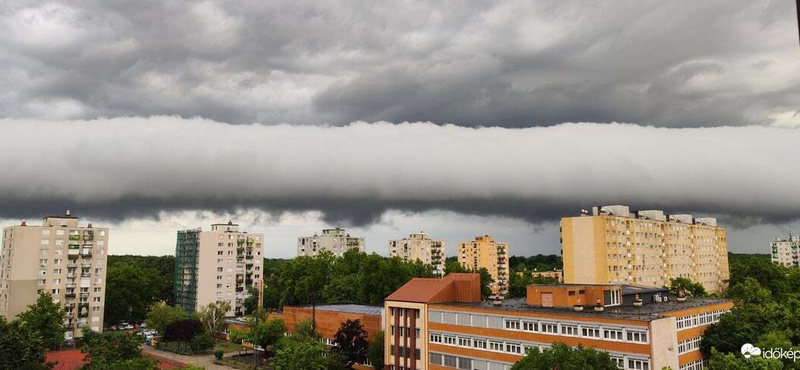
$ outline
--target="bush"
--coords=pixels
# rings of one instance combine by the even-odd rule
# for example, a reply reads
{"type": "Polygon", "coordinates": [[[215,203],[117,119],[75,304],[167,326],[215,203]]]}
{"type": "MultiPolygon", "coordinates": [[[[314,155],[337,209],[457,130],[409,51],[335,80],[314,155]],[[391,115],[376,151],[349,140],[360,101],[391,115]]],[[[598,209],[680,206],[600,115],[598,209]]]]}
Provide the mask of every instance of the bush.
{"type": "Polygon", "coordinates": [[[207,333],[203,333],[198,335],[191,339],[189,343],[191,348],[193,352],[197,353],[201,353],[206,352],[212,349],[215,344],[215,340],[207,333]]]}
{"type": "Polygon", "coordinates": [[[224,352],[222,350],[218,350],[214,352],[215,359],[216,358],[218,360],[222,359],[224,352]]]}

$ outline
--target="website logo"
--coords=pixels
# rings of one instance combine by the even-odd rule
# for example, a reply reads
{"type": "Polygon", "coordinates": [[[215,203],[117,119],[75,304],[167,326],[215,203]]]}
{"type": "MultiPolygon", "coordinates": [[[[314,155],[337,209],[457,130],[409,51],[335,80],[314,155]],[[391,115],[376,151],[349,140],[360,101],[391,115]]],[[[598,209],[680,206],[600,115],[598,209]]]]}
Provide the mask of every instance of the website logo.
{"type": "Polygon", "coordinates": [[[749,359],[750,357],[755,356],[760,356],[762,351],[759,347],[754,346],[749,343],[745,343],[741,348],[741,352],[744,357],[749,359]]]}

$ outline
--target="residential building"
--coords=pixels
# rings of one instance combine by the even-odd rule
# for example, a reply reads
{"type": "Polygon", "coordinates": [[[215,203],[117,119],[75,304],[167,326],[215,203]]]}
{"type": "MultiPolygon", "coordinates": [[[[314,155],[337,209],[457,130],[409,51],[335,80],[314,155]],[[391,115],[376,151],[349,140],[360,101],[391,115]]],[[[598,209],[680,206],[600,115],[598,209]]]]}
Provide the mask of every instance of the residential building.
{"type": "Polygon", "coordinates": [[[494,281],[491,286],[493,293],[503,295],[507,293],[509,275],[510,269],[508,261],[510,252],[508,243],[500,242],[495,242],[492,237],[488,235],[475,237],[474,241],[468,242],[458,242],[458,261],[462,267],[472,271],[477,271],[483,268],[487,269],[494,281]]]}
{"type": "Polygon", "coordinates": [[[427,233],[420,232],[418,233],[411,233],[408,237],[389,241],[389,257],[399,257],[408,262],[418,260],[426,264],[434,266],[434,273],[440,276],[444,276],[445,248],[445,243],[439,239],[431,239],[427,233]]]}
{"type": "Polygon", "coordinates": [[[580,216],[561,218],[561,238],[564,267],[564,282],[571,283],[605,284],[612,283],[645,285],[657,287],[669,286],[671,278],[685,278],[701,283],[709,293],[722,292],[729,278],[726,229],[718,226],[715,218],[696,218],[687,214],[665,215],[663,211],[655,210],[631,212],[627,206],[612,206],[594,207],[591,214],[587,211],[582,211],[580,216]]]}
{"type": "Polygon", "coordinates": [[[800,236],[790,234],[789,232],[788,238],[782,239],[777,238],[771,242],[771,259],[773,263],[787,267],[800,267],[798,263],[798,248],[800,248],[800,236]]]}
{"type": "Polygon", "coordinates": [[[299,237],[297,247],[297,256],[315,256],[323,250],[327,250],[331,252],[336,256],[340,256],[348,250],[355,250],[359,252],[365,252],[365,238],[361,237],[351,237],[344,229],[338,228],[333,229],[323,229],[321,235],[315,234],[309,237],[299,237]]]}
{"type": "Polygon", "coordinates": [[[196,311],[210,303],[226,301],[230,303],[231,309],[226,316],[240,316],[244,314],[244,300],[249,297],[249,290],[253,288],[260,292],[262,288],[263,262],[263,234],[240,231],[239,225],[229,222],[225,224],[213,224],[210,232],[199,229],[178,231],[175,256],[175,273],[174,288],[176,305],[188,311],[196,311]]]}
{"type": "Polygon", "coordinates": [[[79,219],[67,211],[63,216],[46,216],[40,226],[29,225],[23,220],[21,225],[3,228],[2,249],[0,253],[0,315],[10,320],[27,309],[28,305],[35,303],[39,292],[46,292],[52,295],[53,301],[64,307],[66,311],[64,322],[65,340],[81,337],[81,331],[85,327],[100,333],[103,328],[107,256],[109,236],[109,228],[96,228],[90,223],[79,227],[79,219]]]}
{"type": "Polygon", "coordinates": [[[668,295],[668,289],[616,284],[604,285],[578,284],[532,285],[527,288],[527,297],[488,302],[481,301],[479,274],[451,274],[442,279],[413,279],[389,296],[385,302],[385,363],[388,370],[412,369],[421,370],[471,369],[508,370],[531,348],[546,349],[558,342],[606,351],[621,369],[642,370],[656,370],[668,366],[677,370],[699,370],[708,364],[698,348],[705,330],[733,307],[731,301],[688,298],[677,299],[668,295]]]}

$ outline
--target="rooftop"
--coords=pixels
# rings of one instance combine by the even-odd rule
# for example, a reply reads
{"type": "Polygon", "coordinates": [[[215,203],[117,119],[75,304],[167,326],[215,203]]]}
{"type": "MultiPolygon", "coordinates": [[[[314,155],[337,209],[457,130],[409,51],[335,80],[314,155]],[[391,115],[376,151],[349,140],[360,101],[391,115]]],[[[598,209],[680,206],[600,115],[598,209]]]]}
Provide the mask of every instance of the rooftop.
{"type": "MultiPolygon", "coordinates": [[[[325,311],[340,312],[361,314],[378,316],[382,315],[383,310],[383,306],[374,306],[354,304],[328,304],[326,305],[317,305],[315,310],[321,311],[325,311]]],[[[301,307],[311,308],[311,305],[306,305],[301,307]]]]}
{"type": "Polygon", "coordinates": [[[527,304],[525,298],[506,299],[500,306],[496,306],[489,302],[469,303],[456,302],[452,303],[442,303],[442,305],[480,308],[511,312],[528,312],[546,314],[559,314],[586,317],[597,317],[643,321],[650,321],[667,316],[666,313],[730,302],[726,300],[714,299],[688,299],[684,302],[678,302],[673,298],[667,302],[645,304],[640,307],[630,306],[617,306],[605,307],[603,312],[596,312],[589,306],[583,311],[578,311],[568,308],[550,308],[531,306],[527,304]]]}

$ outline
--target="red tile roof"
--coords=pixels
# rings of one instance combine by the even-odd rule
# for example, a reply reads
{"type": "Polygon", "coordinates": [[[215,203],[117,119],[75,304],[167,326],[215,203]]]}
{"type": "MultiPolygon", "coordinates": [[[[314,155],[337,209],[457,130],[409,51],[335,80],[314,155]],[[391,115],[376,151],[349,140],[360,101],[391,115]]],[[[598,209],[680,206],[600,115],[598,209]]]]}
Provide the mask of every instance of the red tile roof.
{"type": "Polygon", "coordinates": [[[405,284],[386,298],[387,301],[398,301],[422,303],[467,302],[480,302],[480,275],[472,273],[452,273],[440,279],[434,278],[415,278],[405,284]]]}
{"type": "Polygon", "coordinates": [[[46,362],[55,362],[54,370],[74,370],[86,363],[83,361],[84,355],[79,349],[69,349],[71,350],[50,351],[46,353],[46,362]]]}

